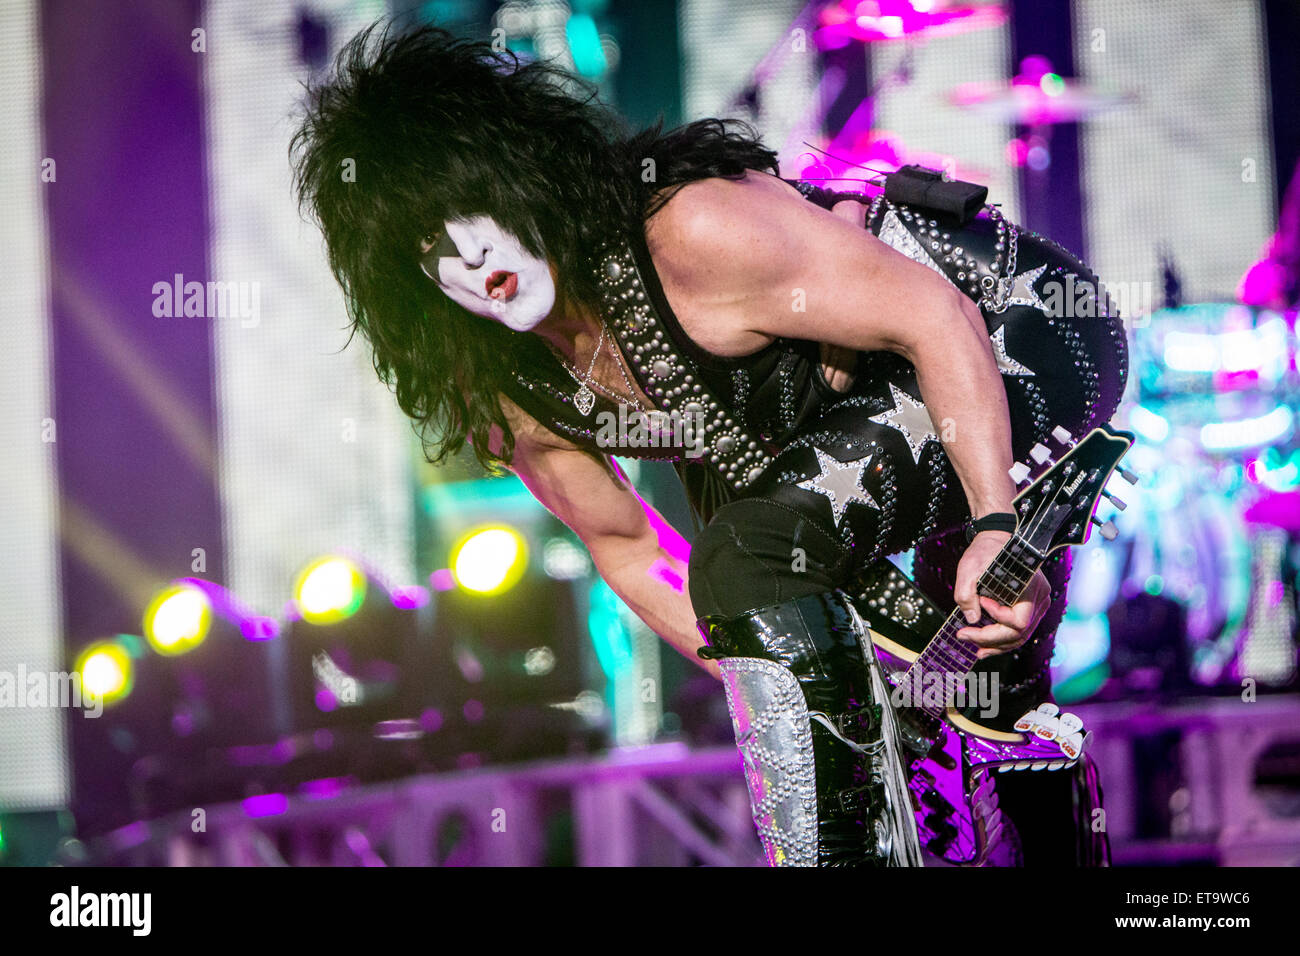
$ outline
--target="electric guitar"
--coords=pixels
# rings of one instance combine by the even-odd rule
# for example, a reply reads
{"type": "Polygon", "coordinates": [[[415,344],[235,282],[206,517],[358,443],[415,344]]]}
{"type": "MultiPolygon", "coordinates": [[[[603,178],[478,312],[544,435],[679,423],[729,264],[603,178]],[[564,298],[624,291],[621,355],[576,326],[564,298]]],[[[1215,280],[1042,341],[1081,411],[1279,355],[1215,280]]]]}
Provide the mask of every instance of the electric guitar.
{"type": "MultiPolygon", "coordinates": [[[[956,865],[988,865],[1005,836],[993,780],[995,773],[1019,771],[1053,771],[1071,768],[1083,758],[1088,737],[1079,718],[1047,702],[1020,718],[1011,732],[986,727],[960,712],[954,691],[971,687],[977,646],[954,635],[967,624],[959,609],[946,617],[889,561],[880,561],[859,579],[854,596],[859,613],[867,622],[896,710],[901,738],[913,759],[906,771],[920,843],[932,854],[956,865]]],[[[1108,540],[1115,536],[1115,526],[1094,516],[1103,494],[1121,509],[1125,505],[1104,488],[1113,471],[1132,484],[1138,479],[1118,464],[1133,442],[1133,436],[1102,425],[1070,448],[1071,436],[1058,427],[1053,438],[1068,450],[1055,462],[1049,449],[1038,444],[1031,453],[1034,464],[1017,464],[1010,473],[1022,485],[1035,468],[1048,467],[1015,498],[1016,532],[978,581],[977,591],[1009,606],[1019,600],[1034,573],[1055,550],[1084,543],[1094,522],[1108,540]]],[[[986,614],[980,625],[994,622],[986,614]]]]}

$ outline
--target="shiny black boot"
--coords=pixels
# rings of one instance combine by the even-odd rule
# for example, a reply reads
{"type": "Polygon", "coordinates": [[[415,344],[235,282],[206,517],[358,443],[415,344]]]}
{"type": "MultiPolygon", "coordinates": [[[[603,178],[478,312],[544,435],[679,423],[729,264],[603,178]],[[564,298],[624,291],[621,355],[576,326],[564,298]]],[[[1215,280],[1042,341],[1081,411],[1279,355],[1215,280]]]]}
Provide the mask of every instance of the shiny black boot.
{"type": "Polygon", "coordinates": [[[835,590],[757,609],[731,618],[712,614],[697,621],[708,646],[699,650],[700,656],[720,661],[737,743],[743,755],[756,826],[771,865],[864,866],[920,865],[911,808],[901,776],[892,718],[878,673],[873,675],[874,655],[864,654],[865,628],[845,595],[835,590]]]}

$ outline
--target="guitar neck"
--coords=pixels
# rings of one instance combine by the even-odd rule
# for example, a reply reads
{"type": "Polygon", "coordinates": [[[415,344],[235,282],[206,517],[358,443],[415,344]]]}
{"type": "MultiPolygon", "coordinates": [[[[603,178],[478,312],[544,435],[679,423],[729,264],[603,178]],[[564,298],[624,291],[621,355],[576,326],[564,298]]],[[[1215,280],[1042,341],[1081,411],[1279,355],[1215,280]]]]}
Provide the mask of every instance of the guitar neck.
{"type": "MultiPolygon", "coordinates": [[[[947,690],[969,673],[977,658],[978,645],[957,637],[957,632],[968,625],[961,608],[956,608],[901,679],[899,686],[906,699],[911,699],[919,708],[934,717],[941,717],[946,709],[947,690]],[[945,697],[941,702],[930,688],[941,687],[945,697]]],[[[1036,552],[1014,534],[977,581],[977,593],[1007,605],[1016,603],[1027,588],[1030,579],[1042,564],[1045,556],[1036,552]]],[[[992,623],[987,615],[982,613],[981,624],[992,623]]]]}

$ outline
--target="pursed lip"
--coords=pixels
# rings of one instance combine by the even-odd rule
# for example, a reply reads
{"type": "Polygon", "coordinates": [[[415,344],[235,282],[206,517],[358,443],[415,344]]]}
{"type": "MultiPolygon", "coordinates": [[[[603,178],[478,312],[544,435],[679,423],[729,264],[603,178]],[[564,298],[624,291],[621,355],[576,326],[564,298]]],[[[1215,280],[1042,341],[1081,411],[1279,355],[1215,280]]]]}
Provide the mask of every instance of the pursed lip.
{"type": "Polygon", "coordinates": [[[489,298],[507,301],[513,297],[517,291],[518,283],[518,277],[516,273],[503,270],[495,270],[487,279],[485,283],[485,291],[489,298]]]}

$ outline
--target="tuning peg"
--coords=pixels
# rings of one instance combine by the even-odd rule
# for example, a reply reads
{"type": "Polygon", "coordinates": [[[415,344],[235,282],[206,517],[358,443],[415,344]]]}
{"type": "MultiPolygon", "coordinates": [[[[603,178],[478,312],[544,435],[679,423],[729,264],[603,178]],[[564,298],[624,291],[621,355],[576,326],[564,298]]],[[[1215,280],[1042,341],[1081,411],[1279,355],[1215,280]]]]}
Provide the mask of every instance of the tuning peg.
{"type": "Polygon", "coordinates": [[[1122,466],[1117,466],[1117,472],[1129,485],[1136,485],[1139,483],[1139,479],[1138,475],[1127,469],[1122,466]]]}
{"type": "Polygon", "coordinates": [[[1092,523],[1098,526],[1100,534],[1108,541],[1114,540],[1118,534],[1118,530],[1114,523],[1108,520],[1103,522],[1094,516],[1090,519],[1092,523]]]}
{"type": "Polygon", "coordinates": [[[1069,431],[1058,425],[1054,427],[1051,433],[1053,438],[1059,443],[1065,446],[1073,445],[1073,437],[1069,431]]]}
{"type": "Polygon", "coordinates": [[[1124,501],[1108,491],[1103,489],[1102,493],[1118,510],[1122,511],[1126,509],[1127,505],[1124,501]]]}
{"type": "Polygon", "coordinates": [[[1050,461],[1050,449],[1038,442],[1030,451],[1030,457],[1039,464],[1042,464],[1050,461]]]}
{"type": "Polygon", "coordinates": [[[1027,480],[1031,472],[1028,466],[1021,462],[1017,462],[1009,469],[1008,473],[1017,486],[1027,480]]]}

